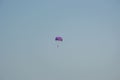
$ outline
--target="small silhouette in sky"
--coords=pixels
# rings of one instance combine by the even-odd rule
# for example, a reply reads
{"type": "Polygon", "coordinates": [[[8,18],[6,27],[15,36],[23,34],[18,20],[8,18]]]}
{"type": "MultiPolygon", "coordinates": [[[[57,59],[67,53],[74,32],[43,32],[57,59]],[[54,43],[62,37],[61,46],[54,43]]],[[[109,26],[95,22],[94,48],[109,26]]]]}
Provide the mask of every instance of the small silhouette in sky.
{"type": "MultiPolygon", "coordinates": [[[[59,36],[57,36],[56,38],[55,36],[55,41],[60,42],[64,41],[63,40],[63,38],[59,36]]],[[[59,44],[57,44],[57,49],[59,46],[59,44]]]]}

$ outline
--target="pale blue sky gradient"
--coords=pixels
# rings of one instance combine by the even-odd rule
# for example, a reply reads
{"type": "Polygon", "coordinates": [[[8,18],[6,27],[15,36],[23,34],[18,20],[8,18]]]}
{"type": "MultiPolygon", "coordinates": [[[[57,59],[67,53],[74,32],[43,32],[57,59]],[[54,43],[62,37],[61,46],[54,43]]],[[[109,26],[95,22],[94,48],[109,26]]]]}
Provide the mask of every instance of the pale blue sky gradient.
{"type": "Polygon", "coordinates": [[[120,0],[0,0],[0,80],[120,80],[120,0]],[[54,40],[55,36],[62,36],[64,39],[59,48],[56,47],[57,43],[54,40]]]}

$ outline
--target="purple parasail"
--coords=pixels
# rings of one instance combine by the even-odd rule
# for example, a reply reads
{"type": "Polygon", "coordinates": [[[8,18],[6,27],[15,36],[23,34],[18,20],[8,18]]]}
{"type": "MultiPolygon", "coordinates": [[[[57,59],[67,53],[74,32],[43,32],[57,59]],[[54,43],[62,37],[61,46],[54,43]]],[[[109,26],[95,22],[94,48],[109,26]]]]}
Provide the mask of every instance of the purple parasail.
{"type": "Polygon", "coordinates": [[[58,41],[63,41],[63,38],[61,37],[56,37],[55,40],[58,41]]]}

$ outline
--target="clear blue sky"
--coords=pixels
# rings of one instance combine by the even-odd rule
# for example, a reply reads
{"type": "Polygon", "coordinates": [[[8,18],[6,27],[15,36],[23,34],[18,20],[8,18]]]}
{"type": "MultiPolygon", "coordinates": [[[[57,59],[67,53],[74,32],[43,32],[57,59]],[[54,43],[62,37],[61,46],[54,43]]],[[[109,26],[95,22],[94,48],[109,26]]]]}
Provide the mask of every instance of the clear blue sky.
{"type": "Polygon", "coordinates": [[[120,80],[120,0],[0,0],[0,80],[120,80]],[[61,43],[59,48],[56,48],[57,43],[54,40],[55,36],[59,36],[58,35],[63,37],[64,41],[61,43]]]}

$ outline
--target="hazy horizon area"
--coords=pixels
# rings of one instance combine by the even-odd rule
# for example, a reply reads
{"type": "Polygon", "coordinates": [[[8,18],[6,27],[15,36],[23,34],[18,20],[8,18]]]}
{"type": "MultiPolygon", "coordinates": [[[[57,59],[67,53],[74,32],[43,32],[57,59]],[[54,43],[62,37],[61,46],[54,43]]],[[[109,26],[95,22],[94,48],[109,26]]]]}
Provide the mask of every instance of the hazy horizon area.
{"type": "Polygon", "coordinates": [[[120,80],[120,0],[0,0],[0,80],[120,80]],[[57,44],[55,40],[55,36],[63,36],[63,42],[59,43],[59,48],[57,48],[57,44]]]}

